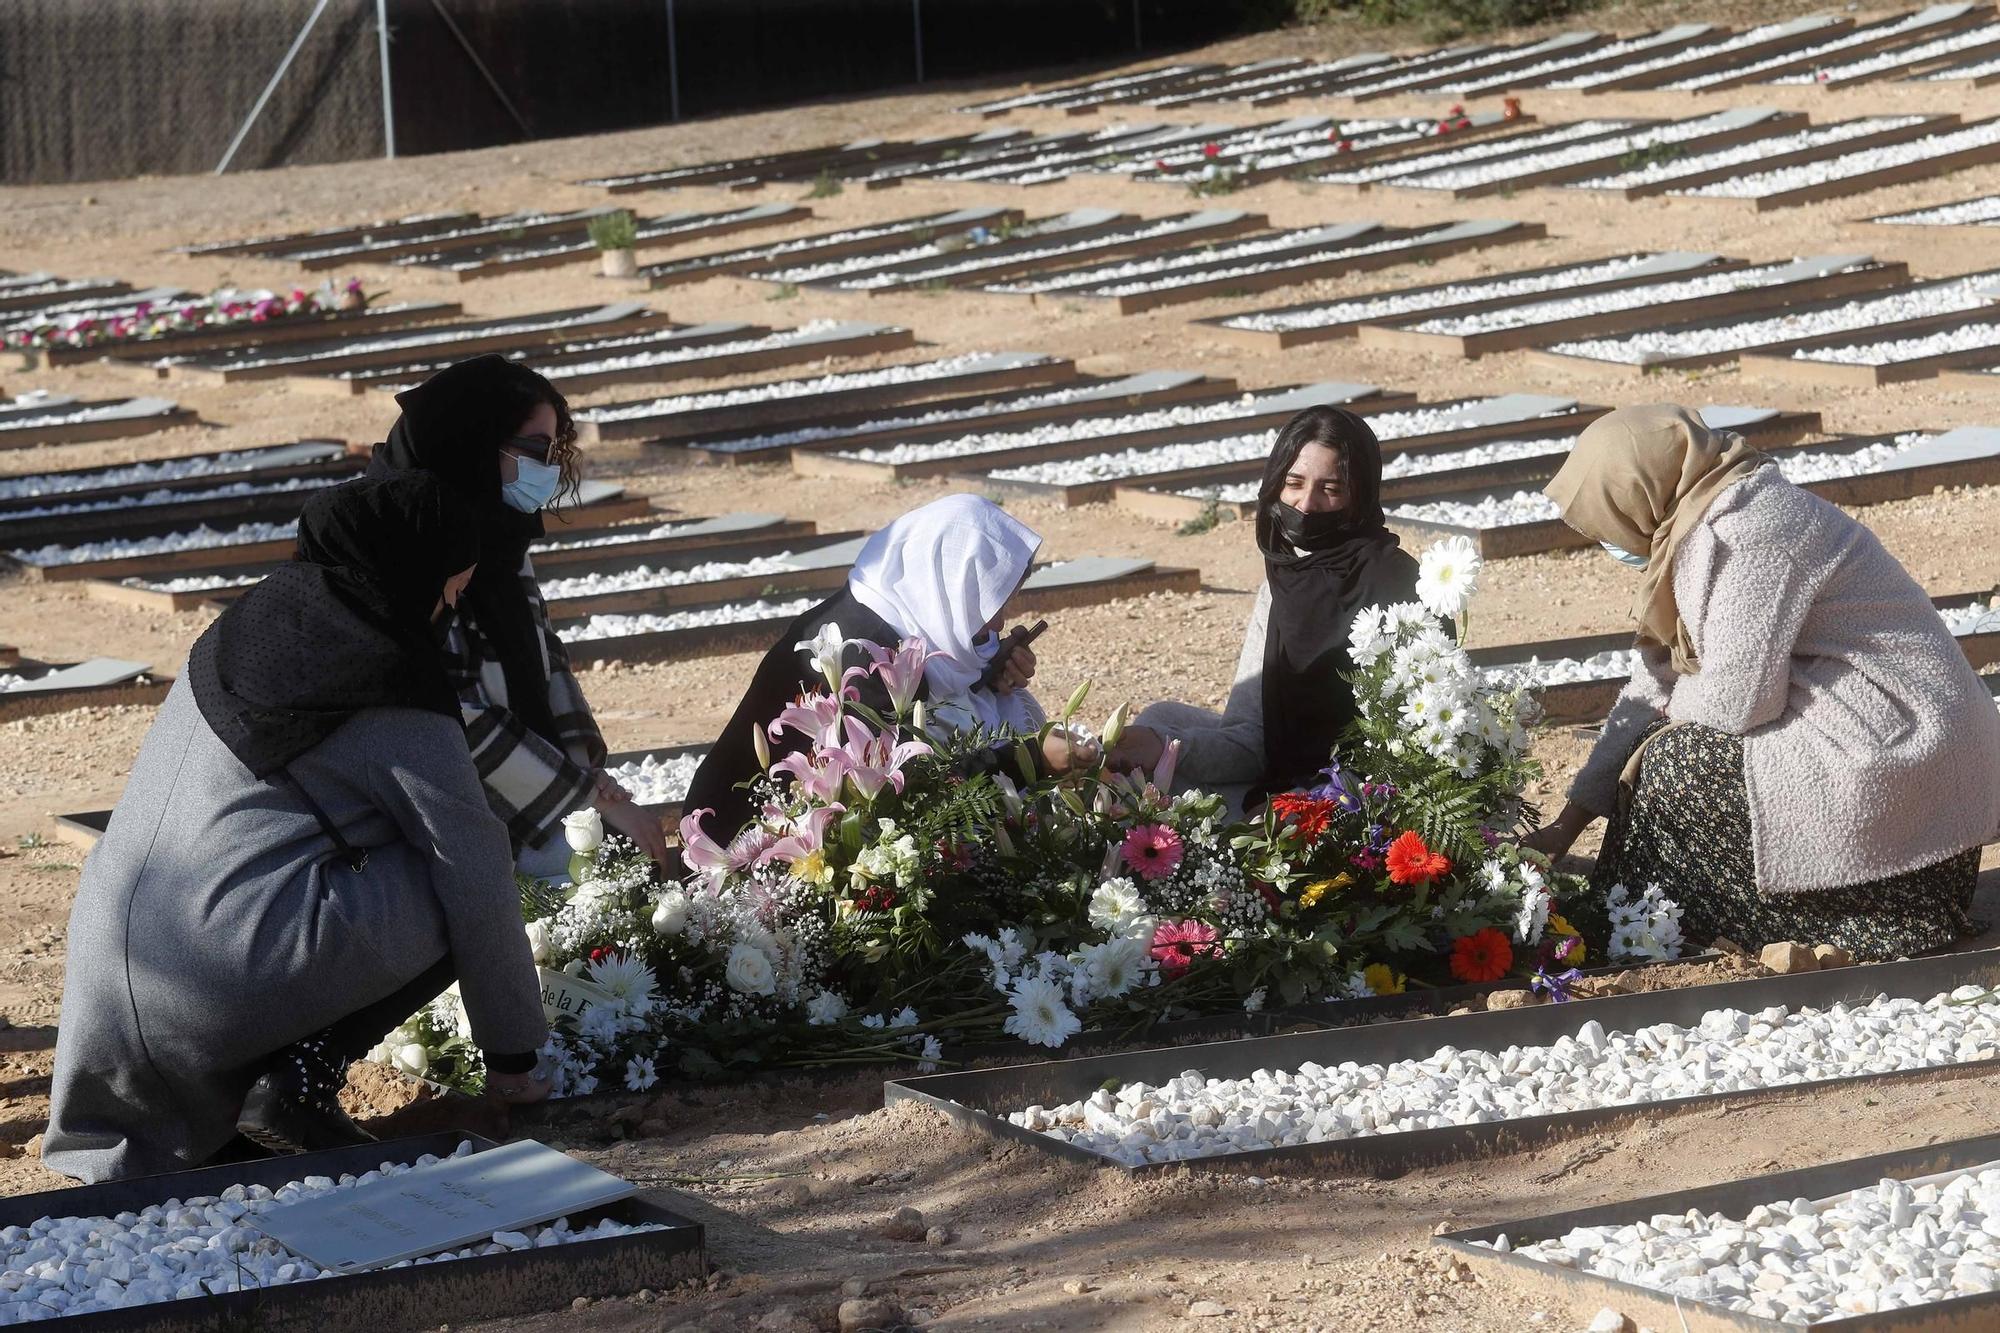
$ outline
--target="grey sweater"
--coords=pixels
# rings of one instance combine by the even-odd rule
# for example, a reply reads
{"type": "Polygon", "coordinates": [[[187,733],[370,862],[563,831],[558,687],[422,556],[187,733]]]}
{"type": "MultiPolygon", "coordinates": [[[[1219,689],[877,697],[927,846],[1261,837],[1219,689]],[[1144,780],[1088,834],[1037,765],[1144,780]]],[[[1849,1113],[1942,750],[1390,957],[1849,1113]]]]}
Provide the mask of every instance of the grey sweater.
{"type": "Polygon", "coordinates": [[[1990,840],[2000,826],[2000,713],[1921,588],[1863,524],[1766,467],[1725,491],[1680,549],[1673,572],[1675,596],[1702,665],[1694,675],[1677,675],[1662,650],[1653,651],[1616,702],[1599,742],[1571,789],[1571,799],[1595,815],[1609,815],[1616,805],[1620,772],[1640,732],[1661,715],[1741,737],[1757,884],[1768,892],[1794,892],[1862,884],[1930,865],[1990,840]]]}
{"type": "Polygon", "coordinates": [[[521,924],[506,828],[491,814],[456,719],[407,709],[365,710],[288,768],[354,848],[370,849],[362,871],[347,869],[297,792],[278,780],[255,780],[205,724],[184,675],[162,705],[103,839],[86,861],[70,924],[67,969],[45,1160],[58,1171],[90,1181],[199,1164],[231,1138],[244,1094],[268,1055],[405,986],[449,952],[476,1042],[490,1050],[521,1051],[539,1047],[546,1034],[537,978],[521,924]]]}

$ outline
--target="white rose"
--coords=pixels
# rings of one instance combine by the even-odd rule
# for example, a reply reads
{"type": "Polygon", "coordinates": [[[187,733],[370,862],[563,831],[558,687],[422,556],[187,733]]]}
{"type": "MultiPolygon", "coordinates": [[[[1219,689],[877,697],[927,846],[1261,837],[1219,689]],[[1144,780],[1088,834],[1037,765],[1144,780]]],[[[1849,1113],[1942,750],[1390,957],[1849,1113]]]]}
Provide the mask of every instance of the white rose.
{"type": "Polygon", "coordinates": [[[401,1046],[394,1052],[393,1062],[397,1068],[414,1077],[421,1077],[429,1070],[429,1055],[427,1049],[419,1043],[411,1042],[401,1046]]]}
{"type": "Polygon", "coordinates": [[[676,937],[686,929],[690,903],[688,896],[680,890],[670,890],[662,896],[652,916],[651,923],[656,933],[664,937],[676,937]]]}
{"type": "Polygon", "coordinates": [[[601,814],[594,807],[586,807],[565,816],[563,823],[565,839],[572,850],[578,853],[587,855],[596,852],[605,839],[601,814]]]}
{"type": "Polygon", "coordinates": [[[747,944],[738,943],[731,948],[726,968],[726,980],[731,987],[745,994],[769,996],[776,990],[775,972],[770,959],[763,951],[747,944]]]}
{"type": "Polygon", "coordinates": [[[548,961],[551,944],[551,934],[547,922],[540,920],[526,923],[525,932],[530,946],[532,959],[538,966],[548,961]]]}

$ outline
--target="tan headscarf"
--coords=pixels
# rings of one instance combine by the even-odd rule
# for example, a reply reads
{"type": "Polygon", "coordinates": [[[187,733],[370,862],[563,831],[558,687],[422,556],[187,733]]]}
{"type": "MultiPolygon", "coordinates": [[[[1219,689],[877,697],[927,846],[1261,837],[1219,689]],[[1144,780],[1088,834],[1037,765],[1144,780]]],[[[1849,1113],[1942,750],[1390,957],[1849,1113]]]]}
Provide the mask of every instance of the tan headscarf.
{"type": "Polygon", "coordinates": [[[1560,508],[1564,522],[1585,536],[1648,557],[1633,609],[1642,639],[1669,647],[1675,671],[1689,675],[1699,670],[1698,658],[1679,613],[1673,589],[1673,557],[1722,490],[1772,461],[1731,431],[1711,431],[1696,415],[1677,405],[1657,404],[1615,410],[1587,426],[1545,492],[1560,508]]]}

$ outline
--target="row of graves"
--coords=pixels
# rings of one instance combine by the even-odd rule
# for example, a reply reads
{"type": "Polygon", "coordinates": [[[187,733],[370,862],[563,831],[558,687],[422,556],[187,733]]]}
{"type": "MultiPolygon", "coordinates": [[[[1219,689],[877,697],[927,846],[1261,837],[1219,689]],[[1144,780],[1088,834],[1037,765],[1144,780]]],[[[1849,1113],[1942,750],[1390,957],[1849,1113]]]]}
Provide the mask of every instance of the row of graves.
{"type": "Polygon", "coordinates": [[[1573,31],[1518,44],[1455,45],[1409,55],[1360,53],[1329,61],[1270,59],[1235,65],[1185,63],[1098,78],[960,107],[982,118],[1032,112],[1061,112],[1072,116],[1140,107],[1182,107],[1218,103],[1271,106],[1302,97],[1360,104],[1393,97],[1474,97],[1540,89],[1604,93],[1656,89],[1703,92],[1761,83],[1839,88],[1892,80],[1975,88],[2000,80],[2000,24],[1991,5],[1952,2],[1865,21],[1846,15],[1815,15],[1741,29],[1691,22],[1622,37],[1591,31],[1573,31]]]}

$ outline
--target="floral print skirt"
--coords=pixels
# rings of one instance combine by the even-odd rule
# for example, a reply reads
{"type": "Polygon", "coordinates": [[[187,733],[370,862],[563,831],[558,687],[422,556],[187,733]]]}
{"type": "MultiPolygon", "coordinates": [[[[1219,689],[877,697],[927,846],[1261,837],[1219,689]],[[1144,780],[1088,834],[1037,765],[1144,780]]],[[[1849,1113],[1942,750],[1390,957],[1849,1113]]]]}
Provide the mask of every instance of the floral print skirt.
{"type": "Polygon", "coordinates": [[[1637,890],[1656,883],[1685,910],[1681,926],[1689,942],[1704,945],[1720,936],[1753,950],[1776,941],[1837,945],[1859,960],[1880,960],[1945,949],[1980,929],[1969,918],[1981,851],[1977,847],[1913,871],[1849,887],[1792,894],[1763,894],[1755,881],[1741,738],[1707,728],[1681,724],[1656,737],[1642,758],[1637,787],[1629,812],[1612,818],[1591,883],[1601,891],[1620,881],[1637,890]]]}

